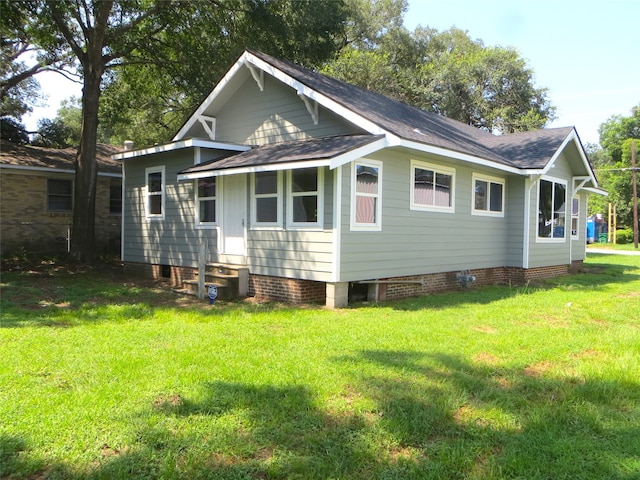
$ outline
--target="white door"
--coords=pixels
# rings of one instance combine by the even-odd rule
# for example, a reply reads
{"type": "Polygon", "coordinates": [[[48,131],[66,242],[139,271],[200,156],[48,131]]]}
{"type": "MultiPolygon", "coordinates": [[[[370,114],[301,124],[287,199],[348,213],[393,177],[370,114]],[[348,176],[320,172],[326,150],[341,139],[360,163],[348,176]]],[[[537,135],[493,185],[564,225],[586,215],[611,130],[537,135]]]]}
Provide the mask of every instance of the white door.
{"type": "Polygon", "coordinates": [[[246,255],[246,220],[247,202],[246,175],[232,175],[223,177],[222,220],[221,231],[222,229],[222,253],[232,255],[246,255]]]}

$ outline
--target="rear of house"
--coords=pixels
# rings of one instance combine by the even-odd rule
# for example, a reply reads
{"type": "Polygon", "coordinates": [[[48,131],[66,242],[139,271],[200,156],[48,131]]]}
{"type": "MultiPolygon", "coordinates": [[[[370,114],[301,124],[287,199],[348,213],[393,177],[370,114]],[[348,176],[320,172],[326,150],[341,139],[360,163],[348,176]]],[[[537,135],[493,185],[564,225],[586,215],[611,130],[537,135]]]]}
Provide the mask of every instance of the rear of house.
{"type": "Polygon", "coordinates": [[[170,143],[114,156],[123,162],[124,194],[122,256],[128,266],[155,276],[170,277],[177,286],[192,279],[202,259],[223,276],[235,270],[241,278],[240,292],[266,299],[299,302],[322,301],[333,307],[346,305],[350,295],[382,300],[459,287],[460,272],[468,271],[480,285],[564,274],[584,260],[587,195],[600,192],[574,128],[546,130],[498,137],[463,124],[422,111],[260,53],[246,51],[170,143]]]}

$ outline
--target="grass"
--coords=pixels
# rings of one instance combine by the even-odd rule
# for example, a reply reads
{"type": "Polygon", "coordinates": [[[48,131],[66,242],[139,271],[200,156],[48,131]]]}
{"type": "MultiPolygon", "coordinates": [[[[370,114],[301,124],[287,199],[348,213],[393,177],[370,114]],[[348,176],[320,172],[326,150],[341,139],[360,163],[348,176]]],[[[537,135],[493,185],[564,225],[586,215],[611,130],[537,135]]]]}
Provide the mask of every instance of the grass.
{"type": "Polygon", "coordinates": [[[631,251],[637,251],[640,249],[636,249],[633,242],[626,244],[602,243],[592,243],[587,245],[587,251],[591,249],[606,249],[610,250],[631,251]]]}
{"type": "Polygon", "coordinates": [[[116,270],[66,271],[51,263],[17,271],[3,268],[0,343],[0,479],[56,479],[183,478],[196,479],[636,479],[640,477],[640,258],[589,254],[584,273],[526,287],[492,287],[332,311],[313,306],[301,308],[275,304],[229,303],[208,304],[184,299],[153,285],[131,282],[116,270]]]}

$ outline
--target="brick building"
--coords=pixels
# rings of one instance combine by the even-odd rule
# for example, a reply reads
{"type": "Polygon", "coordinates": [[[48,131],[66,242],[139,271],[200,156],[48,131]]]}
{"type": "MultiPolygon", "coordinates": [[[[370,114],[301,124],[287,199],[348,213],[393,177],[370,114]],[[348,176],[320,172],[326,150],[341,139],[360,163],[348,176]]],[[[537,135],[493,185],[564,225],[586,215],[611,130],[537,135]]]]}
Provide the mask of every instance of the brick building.
{"type": "MultiPolygon", "coordinates": [[[[0,250],[1,254],[26,252],[31,253],[61,253],[67,251],[68,238],[72,220],[74,169],[76,148],[55,149],[11,144],[3,140],[0,146],[0,250]]],[[[98,165],[98,177],[96,199],[96,239],[99,252],[119,252],[121,227],[122,195],[122,176],[120,163],[111,159],[111,155],[122,149],[107,145],[98,145],[97,157],[98,165]]]]}

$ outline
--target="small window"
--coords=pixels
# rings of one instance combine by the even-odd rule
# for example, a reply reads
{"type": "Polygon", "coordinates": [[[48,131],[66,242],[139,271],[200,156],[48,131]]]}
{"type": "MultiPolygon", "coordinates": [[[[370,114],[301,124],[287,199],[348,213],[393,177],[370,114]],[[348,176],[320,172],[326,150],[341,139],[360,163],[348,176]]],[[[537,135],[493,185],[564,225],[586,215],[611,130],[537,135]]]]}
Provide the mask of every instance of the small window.
{"type": "Polygon", "coordinates": [[[281,172],[277,171],[272,172],[259,172],[254,174],[252,185],[253,200],[254,198],[252,214],[253,225],[258,227],[265,226],[282,226],[282,213],[280,205],[281,189],[281,172]]]}
{"type": "Polygon", "coordinates": [[[217,216],[216,205],[217,207],[216,177],[197,179],[196,197],[197,213],[197,224],[201,226],[215,225],[217,221],[217,216]]]}
{"type": "Polygon", "coordinates": [[[579,234],[579,224],[580,202],[579,197],[574,197],[572,200],[571,226],[571,235],[574,239],[578,238],[579,234]]]}
{"type": "Polygon", "coordinates": [[[503,216],[504,212],[504,180],[496,178],[473,175],[473,182],[474,190],[473,195],[473,206],[472,213],[478,215],[503,216]]]}
{"type": "Polygon", "coordinates": [[[164,167],[146,168],[146,214],[147,218],[163,219],[165,210],[165,171],[164,167]]]}
{"type": "Polygon", "coordinates": [[[295,227],[300,226],[320,226],[322,211],[322,198],[320,186],[322,185],[322,169],[316,168],[306,168],[293,170],[289,172],[288,192],[289,199],[288,204],[288,224],[295,227]]]}
{"type": "Polygon", "coordinates": [[[371,230],[381,230],[381,212],[382,204],[381,200],[382,184],[382,163],[369,160],[365,162],[354,162],[352,177],[352,198],[351,209],[352,229],[371,230]]]}
{"type": "Polygon", "coordinates": [[[413,161],[411,166],[412,170],[411,179],[411,210],[443,211],[454,212],[454,193],[455,171],[454,169],[413,161]]]}
{"type": "Polygon", "coordinates": [[[554,239],[561,240],[565,238],[566,213],[566,184],[558,181],[540,179],[538,190],[538,239],[554,239]]]}
{"type": "Polygon", "coordinates": [[[48,179],[47,188],[47,205],[48,211],[55,212],[71,212],[73,208],[73,182],[70,180],[66,180],[48,179]]]}
{"type": "Polygon", "coordinates": [[[122,183],[118,180],[119,181],[114,181],[110,184],[109,197],[109,213],[115,215],[122,215],[122,183]]]}

